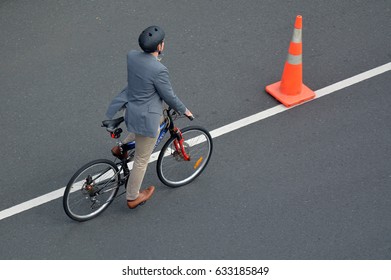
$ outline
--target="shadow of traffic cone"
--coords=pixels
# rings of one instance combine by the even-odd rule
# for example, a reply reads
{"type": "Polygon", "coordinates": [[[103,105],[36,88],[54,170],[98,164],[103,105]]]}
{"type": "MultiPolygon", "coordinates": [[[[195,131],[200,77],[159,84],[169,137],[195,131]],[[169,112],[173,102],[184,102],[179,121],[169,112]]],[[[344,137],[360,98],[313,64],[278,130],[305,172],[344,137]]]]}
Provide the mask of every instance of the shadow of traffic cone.
{"type": "Polygon", "coordinates": [[[283,72],[281,80],[279,82],[266,86],[266,91],[275,98],[287,107],[293,106],[309,100],[315,98],[315,93],[302,83],[302,16],[298,15],[296,18],[293,34],[283,72]]]}

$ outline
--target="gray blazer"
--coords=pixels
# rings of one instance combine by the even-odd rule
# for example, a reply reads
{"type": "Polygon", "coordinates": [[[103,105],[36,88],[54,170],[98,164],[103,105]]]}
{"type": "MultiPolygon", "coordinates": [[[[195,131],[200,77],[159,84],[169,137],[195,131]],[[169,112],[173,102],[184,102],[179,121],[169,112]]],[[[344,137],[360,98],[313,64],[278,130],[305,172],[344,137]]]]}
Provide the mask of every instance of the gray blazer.
{"type": "Polygon", "coordinates": [[[125,117],[125,121],[128,131],[148,137],[156,137],[163,111],[163,100],[172,108],[181,114],[185,114],[186,107],[174,93],[169,78],[169,74],[167,68],[156,59],[153,55],[138,51],[130,51],[127,56],[127,61],[128,83],[127,87],[114,98],[108,108],[106,115],[111,120],[120,109],[126,108],[125,117]]]}

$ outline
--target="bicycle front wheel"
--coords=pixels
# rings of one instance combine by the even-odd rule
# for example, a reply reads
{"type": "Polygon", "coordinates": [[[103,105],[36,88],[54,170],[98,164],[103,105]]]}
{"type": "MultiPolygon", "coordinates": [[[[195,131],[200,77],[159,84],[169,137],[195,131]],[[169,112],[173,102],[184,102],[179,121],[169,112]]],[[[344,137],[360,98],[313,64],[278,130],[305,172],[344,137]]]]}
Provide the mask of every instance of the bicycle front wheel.
{"type": "Polygon", "coordinates": [[[164,145],[159,155],[157,163],[157,173],[160,180],[166,185],[170,187],[179,187],[187,184],[191,182],[203,172],[209,161],[212,153],[213,147],[212,137],[206,129],[198,126],[190,126],[181,130],[184,143],[183,143],[186,153],[190,156],[190,160],[185,160],[180,152],[176,151],[174,143],[175,137],[171,137],[164,145]]]}
{"type": "Polygon", "coordinates": [[[102,159],[91,162],[85,165],[75,173],[68,183],[63,196],[63,206],[66,213],[71,219],[82,222],[94,218],[105,210],[113,200],[117,193],[119,188],[120,176],[117,166],[111,161],[102,159]]]}

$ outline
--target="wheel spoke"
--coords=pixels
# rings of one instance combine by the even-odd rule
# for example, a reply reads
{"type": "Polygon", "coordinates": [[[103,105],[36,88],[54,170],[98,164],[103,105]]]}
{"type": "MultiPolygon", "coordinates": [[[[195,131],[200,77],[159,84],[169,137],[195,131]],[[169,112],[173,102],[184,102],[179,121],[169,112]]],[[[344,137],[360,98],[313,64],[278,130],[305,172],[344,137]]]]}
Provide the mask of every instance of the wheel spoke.
{"type": "Polygon", "coordinates": [[[92,218],[104,211],[114,198],[119,188],[120,174],[115,164],[107,160],[96,160],[84,166],[78,171],[77,171],[68,184],[65,191],[63,201],[64,209],[68,216],[77,221],[84,221],[92,218]]]}
{"type": "Polygon", "coordinates": [[[182,130],[182,135],[185,140],[183,143],[186,153],[190,156],[190,160],[184,160],[182,156],[177,152],[173,143],[174,138],[170,138],[166,144],[163,147],[158,159],[157,168],[158,175],[161,181],[167,185],[173,187],[178,187],[189,183],[192,181],[203,171],[207,164],[211,155],[213,146],[212,139],[209,134],[205,129],[198,127],[189,127],[182,130]]]}

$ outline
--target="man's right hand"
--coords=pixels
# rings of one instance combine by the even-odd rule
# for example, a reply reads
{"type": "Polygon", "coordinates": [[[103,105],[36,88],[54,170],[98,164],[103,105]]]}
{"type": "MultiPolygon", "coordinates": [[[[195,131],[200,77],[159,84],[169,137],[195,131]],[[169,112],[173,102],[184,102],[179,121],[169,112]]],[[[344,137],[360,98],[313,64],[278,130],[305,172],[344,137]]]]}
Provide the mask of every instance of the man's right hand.
{"type": "Polygon", "coordinates": [[[195,119],[194,118],[193,114],[187,109],[186,110],[185,115],[187,115],[185,116],[191,120],[195,119]]]}

